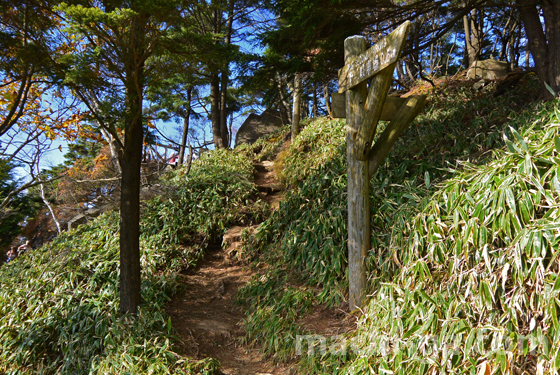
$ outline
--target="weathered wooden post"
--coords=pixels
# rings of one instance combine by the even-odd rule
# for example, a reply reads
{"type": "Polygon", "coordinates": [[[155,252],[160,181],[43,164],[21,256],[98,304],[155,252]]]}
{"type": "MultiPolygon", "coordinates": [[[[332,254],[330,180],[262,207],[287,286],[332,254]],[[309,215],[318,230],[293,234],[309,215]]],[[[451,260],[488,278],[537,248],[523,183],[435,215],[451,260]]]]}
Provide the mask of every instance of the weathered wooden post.
{"type": "MultiPolygon", "coordinates": [[[[367,96],[367,82],[363,81],[346,92],[347,136],[348,174],[348,256],[349,278],[349,300],[351,309],[355,306],[360,306],[366,284],[366,275],[363,261],[370,247],[370,227],[369,182],[369,160],[359,160],[353,155],[357,145],[357,138],[364,119],[364,106],[367,96]]],[[[349,63],[351,59],[362,54],[366,48],[366,41],[364,37],[356,36],[345,39],[345,64],[349,63]]]]}
{"type": "Polygon", "coordinates": [[[339,94],[345,93],[345,106],[341,105],[341,95],[333,95],[333,111],[336,117],[346,117],[347,123],[348,187],[348,235],[349,301],[350,309],[361,307],[365,294],[367,278],[364,261],[371,246],[369,180],[398,138],[425,104],[425,96],[417,96],[404,99],[391,97],[386,104],[387,94],[391,84],[393,72],[404,46],[410,27],[408,20],[366,52],[366,39],[358,35],[345,39],[345,66],[339,72],[339,94]],[[379,119],[392,121],[372,147],[373,140],[379,119]],[[370,80],[369,89],[366,80],[370,80]]]}

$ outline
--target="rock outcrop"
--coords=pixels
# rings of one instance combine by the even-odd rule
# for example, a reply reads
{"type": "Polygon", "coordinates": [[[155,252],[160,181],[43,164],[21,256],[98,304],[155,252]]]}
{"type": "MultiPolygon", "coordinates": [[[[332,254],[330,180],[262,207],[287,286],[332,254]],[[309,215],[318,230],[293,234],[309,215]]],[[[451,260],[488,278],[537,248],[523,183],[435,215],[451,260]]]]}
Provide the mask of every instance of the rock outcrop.
{"type": "Polygon", "coordinates": [[[471,79],[476,78],[480,78],[492,80],[506,77],[510,65],[506,62],[501,61],[497,61],[493,59],[488,59],[474,62],[468,70],[467,73],[467,78],[471,79]]]}
{"type": "Polygon", "coordinates": [[[260,115],[254,114],[250,114],[240,128],[236,136],[235,147],[242,144],[251,144],[261,137],[269,134],[273,132],[283,125],[280,114],[278,111],[267,109],[260,115]]]}

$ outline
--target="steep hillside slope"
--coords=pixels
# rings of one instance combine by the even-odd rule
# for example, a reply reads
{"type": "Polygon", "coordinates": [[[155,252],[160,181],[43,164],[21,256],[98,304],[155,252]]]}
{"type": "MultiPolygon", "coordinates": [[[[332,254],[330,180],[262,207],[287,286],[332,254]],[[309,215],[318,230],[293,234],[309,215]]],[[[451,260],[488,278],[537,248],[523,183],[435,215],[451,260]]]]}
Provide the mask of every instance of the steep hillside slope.
{"type": "Polygon", "coordinates": [[[373,247],[367,260],[369,279],[369,302],[362,313],[346,311],[346,181],[344,120],[309,120],[298,137],[286,146],[288,128],[234,151],[211,152],[195,164],[187,177],[181,169],[166,176],[161,195],[143,206],[142,233],[143,307],[137,319],[121,318],[118,313],[118,215],[109,213],[0,268],[0,372],[10,374],[100,373],[219,374],[220,363],[212,358],[193,359],[178,354],[180,346],[166,304],[183,289],[180,273],[192,270],[210,246],[219,247],[227,227],[263,222],[254,236],[248,236],[237,258],[253,267],[254,277],[240,290],[237,299],[245,312],[245,343],[254,344],[275,361],[299,362],[303,374],[418,373],[540,373],[560,365],[558,323],[560,281],[558,277],[558,214],[560,187],[560,124],[558,103],[539,104],[532,102],[538,89],[535,78],[525,77],[519,89],[494,99],[490,87],[474,92],[470,81],[440,81],[437,90],[419,88],[430,92],[430,104],[402,138],[371,182],[373,247]],[[254,183],[253,162],[269,159],[281,151],[275,162],[275,172],[289,190],[271,216],[254,183]]]}
{"type": "Polygon", "coordinates": [[[246,328],[252,341],[261,344],[270,355],[282,360],[298,355],[306,373],[477,373],[541,373],[560,364],[557,304],[560,281],[556,276],[558,268],[558,241],[557,208],[560,201],[556,174],[560,171],[559,103],[529,103],[534,83],[528,76],[522,89],[494,100],[490,91],[472,92],[468,81],[440,87],[428,107],[394,149],[386,163],[373,178],[371,185],[373,244],[368,260],[370,301],[358,319],[353,332],[342,336],[310,329],[305,323],[308,316],[329,306],[339,306],[346,293],[345,199],[346,183],[344,160],[345,148],[343,122],[322,120],[309,124],[278,161],[278,168],[293,191],[246,247],[252,256],[271,265],[267,272],[254,279],[240,294],[240,300],[248,306],[246,328]]]}
{"type": "Polygon", "coordinates": [[[252,224],[265,211],[265,204],[257,202],[258,192],[252,181],[253,168],[250,159],[239,153],[222,151],[210,153],[195,164],[188,178],[181,169],[168,175],[160,189],[165,193],[143,206],[141,245],[142,279],[142,308],[137,319],[121,318],[118,309],[119,262],[118,245],[118,215],[114,213],[105,215],[94,221],[57,237],[52,243],[31,251],[0,269],[0,374],[73,374],[90,373],[109,374],[140,373],[165,374],[216,373],[221,365],[212,358],[195,361],[178,355],[174,349],[174,333],[164,305],[181,287],[179,273],[196,265],[208,245],[220,240],[226,228],[235,224],[252,224]]]}

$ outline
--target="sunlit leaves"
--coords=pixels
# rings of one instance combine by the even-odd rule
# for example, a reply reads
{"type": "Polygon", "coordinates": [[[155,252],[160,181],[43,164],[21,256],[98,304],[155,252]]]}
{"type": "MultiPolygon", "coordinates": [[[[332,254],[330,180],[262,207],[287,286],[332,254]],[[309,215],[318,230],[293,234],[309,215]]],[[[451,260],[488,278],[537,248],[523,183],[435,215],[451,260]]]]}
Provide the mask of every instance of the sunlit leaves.
{"type": "MultiPolygon", "coordinates": [[[[69,140],[73,140],[82,135],[90,134],[89,128],[83,122],[83,116],[82,111],[71,102],[66,102],[59,99],[56,91],[47,85],[40,83],[33,83],[30,87],[26,95],[27,99],[18,112],[21,112],[21,116],[17,121],[17,126],[24,131],[28,130],[31,131],[37,129],[44,131],[45,135],[52,140],[59,137],[69,140]]],[[[17,96],[16,91],[19,86],[18,82],[9,83],[6,79],[4,85],[0,86],[0,119],[4,119],[12,109],[17,96]]]]}
{"type": "Polygon", "coordinates": [[[245,206],[256,191],[252,181],[252,166],[250,160],[240,154],[221,150],[207,153],[200,161],[195,162],[188,178],[181,169],[167,175],[170,195],[163,195],[146,205],[141,236],[142,288],[143,303],[136,320],[121,319],[118,305],[119,287],[119,221],[117,213],[108,213],[94,221],[58,236],[53,242],[41,248],[31,250],[0,270],[0,373],[27,373],[31,371],[43,374],[93,373],[112,374],[136,373],[141,374],[217,374],[220,366],[215,359],[194,360],[182,357],[175,353],[173,346],[173,331],[164,305],[179,287],[178,272],[196,263],[201,254],[201,248],[221,237],[224,227],[235,221],[242,223],[261,213],[265,206],[257,204],[249,209],[245,206]],[[180,239],[184,247],[177,246],[180,239]]]}

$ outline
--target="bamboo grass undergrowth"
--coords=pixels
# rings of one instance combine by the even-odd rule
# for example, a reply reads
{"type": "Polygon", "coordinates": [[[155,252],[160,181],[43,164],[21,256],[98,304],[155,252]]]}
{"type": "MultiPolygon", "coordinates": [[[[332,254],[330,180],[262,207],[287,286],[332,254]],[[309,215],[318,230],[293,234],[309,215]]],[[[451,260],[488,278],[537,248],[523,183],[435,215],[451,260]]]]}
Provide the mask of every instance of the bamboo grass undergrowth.
{"type": "MultiPolygon", "coordinates": [[[[329,342],[330,348],[346,349],[317,353],[322,344],[316,340],[315,355],[307,355],[307,346],[299,357],[304,373],[354,374],[359,373],[470,373],[487,370],[504,374],[516,368],[527,373],[553,369],[558,345],[555,325],[558,305],[549,301],[560,287],[555,275],[556,237],[556,177],[560,139],[557,130],[558,103],[540,104],[527,102],[527,94],[534,84],[529,77],[526,89],[495,100],[489,92],[474,95],[464,86],[455,87],[447,97],[441,91],[398,143],[371,182],[372,230],[372,249],[367,261],[369,276],[369,302],[355,332],[329,342]],[[508,351],[497,347],[500,338],[510,338],[508,351]]],[[[300,324],[304,316],[320,306],[338,306],[345,296],[346,255],[345,148],[343,123],[319,121],[308,125],[280,158],[283,179],[294,187],[279,209],[245,245],[256,261],[270,263],[270,269],[254,279],[240,294],[240,301],[249,307],[245,324],[249,333],[247,341],[265,345],[265,353],[278,359],[291,358],[296,354],[296,335],[314,334],[300,324]],[[297,304],[286,302],[282,308],[283,296],[292,295],[298,290],[303,297],[297,304]],[[283,286],[272,293],[263,293],[270,281],[283,286]],[[264,343],[272,337],[283,344],[276,346],[264,343]],[[340,137],[320,136],[337,130],[340,137]],[[269,311],[276,311],[274,323],[270,320],[269,311]]]]}
{"type": "Polygon", "coordinates": [[[241,154],[225,151],[209,152],[193,165],[188,178],[181,169],[170,173],[160,181],[166,193],[147,203],[143,209],[141,231],[142,305],[135,319],[120,316],[118,309],[119,294],[118,213],[107,213],[94,221],[62,234],[50,243],[28,252],[0,270],[0,374],[123,374],[127,373],[166,374],[219,374],[220,363],[210,358],[199,361],[181,357],[174,350],[175,333],[164,305],[180,288],[178,273],[186,268],[194,266],[209,243],[221,238],[225,229],[234,224],[254,223],[267,207],[260,203],[255,204],[256,188],[252,183],[252,161],[241,154]]]}

